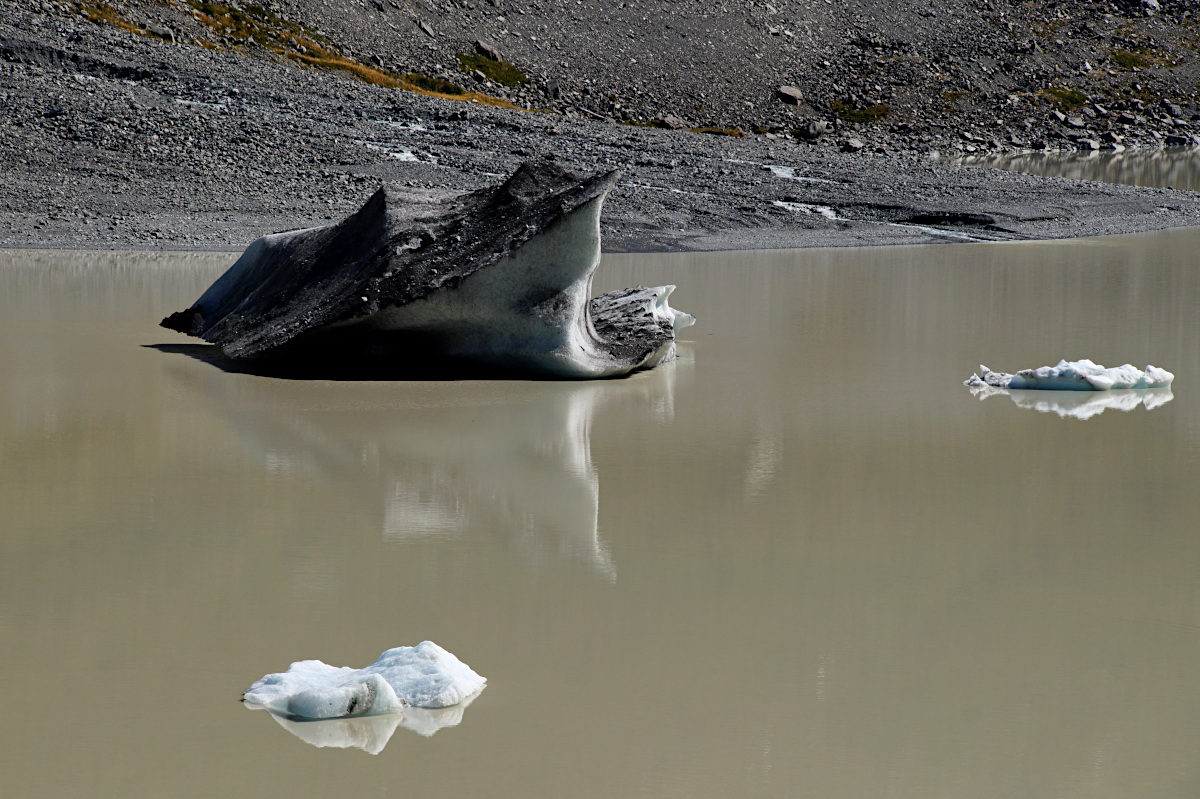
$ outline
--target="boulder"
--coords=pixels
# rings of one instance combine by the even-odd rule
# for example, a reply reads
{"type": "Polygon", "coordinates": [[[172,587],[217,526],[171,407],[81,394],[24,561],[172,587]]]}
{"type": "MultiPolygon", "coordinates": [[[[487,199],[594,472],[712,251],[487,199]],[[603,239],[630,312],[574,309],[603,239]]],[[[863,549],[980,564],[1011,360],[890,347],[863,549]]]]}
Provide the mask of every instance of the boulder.
{"type": "Polygon", "coordinates": [[[497,62],[503,61],[504,59],[500,51],[492,44],[484,40],[475,40],[474,47],[478,54],[497,62]]]}
{"type": "Polygon", "coordinates": [[[811,120],[797,130],[797,134],[802,138],[810,141],[814,141],[833,132],[832,125],[828,122],[824,120],[811,120]]]}
{"type": "Polygon", "coordinates": [[[776,90],[776,98],[787,104],[793,105],[797,105],[804,101],[803,94],[798,88],[788,85],[781,85],[776,90]]]}

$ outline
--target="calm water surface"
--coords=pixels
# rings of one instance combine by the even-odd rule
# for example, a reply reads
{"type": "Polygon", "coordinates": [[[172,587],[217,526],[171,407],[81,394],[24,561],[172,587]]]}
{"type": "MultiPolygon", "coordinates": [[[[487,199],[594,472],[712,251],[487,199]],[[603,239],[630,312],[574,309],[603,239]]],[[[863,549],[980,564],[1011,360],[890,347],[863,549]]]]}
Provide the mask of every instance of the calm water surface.
{"type": "Polygon", "coordinates": [[[1200,151],[1187,148],[1165,148],[1153,150],[1101,151],[1065,153],[1055,152],[1035,152],[981,156],[969,156],[959,159],[957,163],[968,165],[1003,169],[1047,176],[1148,187],[1168,187],[1180,190],[1200,191],[1200,151]]]}
{"type": "Polygon", "coordinates": [[[157,320],[194,299],[231,259],[215,256],[0,253],[0,779],[5,797],[317,796],[680,797],[1195,797],[1200,786],[1200,350],[1200,230],[1150,236],[1050,243],[606,257],[596,290],[640,283],[677,282],[676,305],[698,315],[676,364],[625,380],[593,383],[507,382],[379,383],[299,382],[225,373],[157,320]],[[484,693],[430,738],[394,724],[282,726],[237,701],[252,681],[304,657],[362,667],[386,648],[428,639],[441,643],[490,680],[484,693]],[[1010,372],[1063,357],[1164,366],[1177,374],[1172,397],[1156,407],[1109,408],[1082,420],[1016,397],[975,398],[960,384],[981,362],[1010,372]]]}

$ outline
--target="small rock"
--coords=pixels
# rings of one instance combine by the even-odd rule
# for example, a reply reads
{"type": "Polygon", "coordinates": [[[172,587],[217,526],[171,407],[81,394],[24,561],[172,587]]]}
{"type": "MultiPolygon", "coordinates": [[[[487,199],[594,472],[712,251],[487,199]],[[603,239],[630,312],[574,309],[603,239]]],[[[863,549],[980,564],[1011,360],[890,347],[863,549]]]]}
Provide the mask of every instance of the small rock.
{"type": "Polygon", "coordinates": [[[1187,146],[1191,144],[1190,137],[1177,135],[1171,134],[1173,135],[1167,135],[1165,141],[1168,146],[1187,146]]]}
{"type": "Polygon", "coordinates": [[[660,119],[669,129],[676,130],[685,129],[689,127],[685,121],[674,115],[669,114],[660,119]]]}
{"type": "Polygon", "coordinates": [[[1081,150],[1090,151],[1098,151],[1100,148],[1100,143],[1098,140],[1085,138],[1086,139],[1079,139],[1077,143],[1081,150]]]}
{"type": "Polygon", "coordinates": [[[841,151],[855,153],[861,151],[865,146],[863,142],[856,138],[850,138],[843,141],[840,146],[841,151]]]}
{"type": "Polygon", "coordinates": [[[1046,141],[1042,140],[1036,140],[1030,143],[1030,148],[1034,150],[1046,150],[1048,145],[1046,141]]]}
{"type": "Polygon", "coordinates": [[[799,105],[803,100],[803,94],[798,88],[788,85],[781,85],[776,90],[776,97],[784,103],[792,105],[799,105]]]}
{"type": "Polygon", "coordinates": [[[832,132],[832,127],[826,120],[812,120],[800,128],[797,132],[800,137],[810,141],[814,141],[832,132]]]}
{"type": "Polygon", "coordinates": [[[551,99],[560,99],[562,95],[561,84],[559,80],[555,79],[551,79],[546,83],[545,92],[551,99]]]}
{"type": "Polygon", "coordinates": [[[1053,117],[1060,123],[1066,123],[1067,119],[1066,115],[1057,110],[1053,110],[1052,113],[1053,117]]]}
{"type": "Polygon", "coordinates": [[[418,22],[418,28],[427,35],[431,37],[435,36],[433,29],[424,21],[422,20],[418,22]]]}
{"type": "Polygon", "coordinates": [[[504,60],[500,51],[492,44],[484,40],[475,40],[474,47],[477,53],[491,60],[499,62],[504,60]]]}
{"type": "Polygon", "coordinates": [[[176,42],[175,34],[172,29],[163,26],[155,25],[148,25],[146,29],[149,33],[158,38],[172,43],[176,42]]]}
{"type": "Polygon", "coordinates": [[[1101,135],[1101,141],[1108,144],[1119,144],[1122,142],[1122,138],[1117,134],[1111,131],[1108,131],[1101,135]]]}
{"type": "Polygon", "coordinates": [[[1181,107],[1171,101],[1164,99],[1162,102],[1162,106],[1172,117],[1179,118],[1183,117],[1184,113],[1181,107]]]}
{"type": "Polygon", "coordinates": [[[1086,123],[1082,117],[1073,116],[1067,118],[1067,124],[1071,127],[1081,129],[1086,127],[1086,123]]]}

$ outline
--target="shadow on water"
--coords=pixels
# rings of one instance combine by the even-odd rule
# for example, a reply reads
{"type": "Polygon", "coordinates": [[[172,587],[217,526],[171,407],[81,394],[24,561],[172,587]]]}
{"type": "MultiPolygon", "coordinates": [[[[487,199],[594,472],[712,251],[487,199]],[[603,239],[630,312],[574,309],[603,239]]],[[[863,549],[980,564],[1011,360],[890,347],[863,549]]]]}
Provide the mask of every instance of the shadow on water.
{"type": "Polygon", "coordinates": [[[239,360],[228,357],[219,346],[210,344],[147,344],[142,346],[169,354],[183,355],[232,374],[243,374],[287,380],[317,380],[357,382],[393,382],[491,380],[560,381],[565,378],[544,376],[524,370],[494,366],[433,352],[413,354],[413,341],[407,339],[403,347],[378,344],[367,347],[324,346],[293,350],[276,355],[248,360],[239,360]]]}

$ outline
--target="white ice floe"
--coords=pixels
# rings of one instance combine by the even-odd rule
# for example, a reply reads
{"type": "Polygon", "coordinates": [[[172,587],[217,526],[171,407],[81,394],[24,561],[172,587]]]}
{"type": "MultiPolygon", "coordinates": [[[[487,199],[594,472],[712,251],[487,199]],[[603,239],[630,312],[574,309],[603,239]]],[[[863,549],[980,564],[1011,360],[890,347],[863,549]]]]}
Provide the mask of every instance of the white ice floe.
{"type": "Polygon", "coordinates": [[[1071,391],[1106,391],[1116,389],[1144,389],[1169,387],[1175,375],[1167,371],[1148,364],[1143,371],[1129,364],[1118,367],[1106,368],[1087,359],[1071,362],[1062,360],[1054,367],[1045,366],[1034,369],[1022,370],[1015,374],[996,372],[981,364],[979,374],[974,374],[963,384],[970,387],[988,386],[1004,389],[1029,389],[1071,391]]]}
{"type": "Polygon", "coordinates": [[[1140,405],[1151,411],[1171,401],[1174,396],[1169,388],[1155,388],[1140,390],[1086,391],[1062,391],[1012,390],[984,385],[976,385],[971,388],[972,394],[982,400],[998,395],[1009,396],[1018,407],[1045,413],[1053,413],[1062,418],[1089,419],[1111,409],[1129,413],[1140,405]]]}
{"type": "Polygon", "coordinates": [[[361,669],[330,666],[318,660],[299,661],[292,664],[286,672],[266,675],[251,686],[244,694],[245,705],[255,709],[266,709],[277,715],[294,720],[341,719],[409,711],[413,708],[438,709],[458,705],[472,698],[485,686],[486,680],[449,652],[429,640],[414,647],[398,647],[385,651],[373,664],[361,669]]]}

